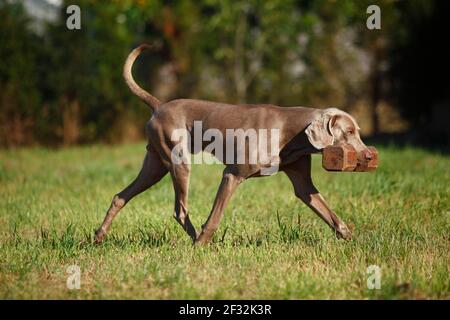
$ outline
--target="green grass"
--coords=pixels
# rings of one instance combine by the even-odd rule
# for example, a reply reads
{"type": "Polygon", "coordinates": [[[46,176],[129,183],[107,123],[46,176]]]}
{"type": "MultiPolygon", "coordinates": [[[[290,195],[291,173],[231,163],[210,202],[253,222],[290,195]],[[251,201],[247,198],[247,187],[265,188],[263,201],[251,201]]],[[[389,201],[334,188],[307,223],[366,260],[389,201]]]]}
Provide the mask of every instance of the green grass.
{"type": "MultiPolygon", "coordinates": [[[[78,147],[56,151],[39,148],[0,151],[0,298],[148,298],[152,299],[231,298],[243,299],[262,298],[286,299],[335,298],[384,298],[391,299],[450,298],[449,262],[450,234],[450,157],[413,148],[380,148],[381,165],[375,173],[330,173],[322,170],[319,156],[313,157],[313,175],[317,186],[334,210],[355,231],[352,241],[337,240],[325,224],[295,197],[287,177],[282,172],[273,177],[250,180],[241,185],[228,207],[213,244],[205,247],[193,247],[188,237],[172,217],[173,201],[172,185],[168,176],[150,190],[133,199],[117,217],[104,244],[92,244],[94,230],[101,222],[113,196],[132,180],[140,168],[145,149],[144,143],[139,145],[78,147]],[[66,288],[67,267],[74,264],[81,268],[81,290],[70,290],[66,288]],[[381,267],[381,290],[368,290],[367,285],[367,267],[373,264],[381,267]]],[[[197,229],[206,220],[221,178],[222,166],[194,165],[190,193],[190,214],[197,229]]]]}

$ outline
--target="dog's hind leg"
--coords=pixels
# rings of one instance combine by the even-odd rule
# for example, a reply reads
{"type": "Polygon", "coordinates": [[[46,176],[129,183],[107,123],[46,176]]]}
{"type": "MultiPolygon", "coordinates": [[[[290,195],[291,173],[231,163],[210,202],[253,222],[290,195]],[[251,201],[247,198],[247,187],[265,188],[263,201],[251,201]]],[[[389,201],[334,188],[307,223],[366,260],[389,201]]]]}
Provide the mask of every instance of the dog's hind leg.
{"type": "Polygon", "coordinates": [[[190,165],[184,163],[180,164],[172,165],[170,171],[173,183],[175,194],[174,212],[173,215],[176,220],[183,228],[187,233],[194,241],[197,237],[197,233],[195,229],[190,220],[188,213],[188,195],[190,172],[190,165]]]}
{"type": "Polygon", "coordinates": [[[135,196],[146,190],[161,180],[165,176],[168,171],[166,167],[165,167],[156,151],[149,145],[147,148],[148,151],[144,159],[142,168],[135,180],[128,186],[114,197],[101,226],[95,233],[95,242],[98,243],[102,242],[109,228],[112,221],[118,213],[125,205],[129,201],[135,196]]]}

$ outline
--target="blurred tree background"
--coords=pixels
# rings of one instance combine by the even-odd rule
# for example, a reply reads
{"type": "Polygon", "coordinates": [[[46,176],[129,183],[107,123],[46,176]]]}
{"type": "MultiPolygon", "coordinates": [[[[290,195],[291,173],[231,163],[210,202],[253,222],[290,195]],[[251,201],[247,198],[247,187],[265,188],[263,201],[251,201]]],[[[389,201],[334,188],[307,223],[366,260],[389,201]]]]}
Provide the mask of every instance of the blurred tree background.
{"type": "Polygon", "coordinates": [[[339,107],[355,115],[367,136],[411,131],[422,140],[435,141],[444,145],[449,143],[450,65],[448,42],[447,1],[393,0],[368,1],[364,0],[253,0],[243,1],[221,0],[183,0],[173,1],[151,0],[74,1],[52,0],[0,0],[0,146],[33,145],[67,145],[100,141],[113,143],[143,139],[143,126],[150,115],[148,110],[126,87],[121,75],[123,62],[132,48],[143,42],[158,44],[156,49],[141,56],[134,69],[134,76],[141,85],[163,101],[181,97],[207,99],[233,103],[272,103],[285,106],[339,107]],[[66,7],[76,3],[81,9],[81,30],[67,30],[66,25],[66,7]],[[366,27],[367,7],[376,3],[381,9],[381,30],[370,30],[366,27]]]}

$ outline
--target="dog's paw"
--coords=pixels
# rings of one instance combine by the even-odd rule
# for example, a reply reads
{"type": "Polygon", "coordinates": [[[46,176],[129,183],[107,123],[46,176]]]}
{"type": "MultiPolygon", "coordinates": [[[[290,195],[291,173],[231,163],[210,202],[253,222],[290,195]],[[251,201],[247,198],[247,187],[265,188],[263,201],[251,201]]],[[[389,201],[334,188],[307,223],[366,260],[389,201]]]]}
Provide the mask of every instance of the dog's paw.
{"type": "Polygon", "coordinates": [[[197,236],[197,237],[194,242],[195,247],[196,246],[200,246],[205,245],[209,243],[212,237],[212,235],[208,233],[202,232],[197,236]]]}
{"type": "Polygon", "coordinates": [[[352,236],[352,233],[346,225],[340,225],[336,231],[336,235],[338,239],[351,240],[352,236]]]}
{"type": "Polygon", "coordinates": [[[195,239],[193,243],[195,247],[196,246],[202,246],[207,244],[208,242],[201,238],[196,238],[198,239],[195,239]]]}
{"type": "Polygon", "coordinates": [[[98,230],[95,232],[94,239],[94,243],[97,244],[101,244],[103,241],[105,237],[105,232],[104,234],[103,230],[98,230]]]}

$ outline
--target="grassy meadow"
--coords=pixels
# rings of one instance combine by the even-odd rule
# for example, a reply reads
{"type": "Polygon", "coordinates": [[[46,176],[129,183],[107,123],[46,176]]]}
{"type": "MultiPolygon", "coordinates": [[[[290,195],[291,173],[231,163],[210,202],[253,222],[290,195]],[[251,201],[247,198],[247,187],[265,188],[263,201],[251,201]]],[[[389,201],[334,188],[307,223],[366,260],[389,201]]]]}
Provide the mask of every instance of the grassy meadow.
{"type": "MultiPolygon", "coordinates": [[[[450,247],[450,156],[413,148],[379,147],[381,163],[376,173],[330,173],[322,170],[319,156],[313,156],[313,176],[316,185],[331,206],[353,231],[353,239],[349,241],[337,240],[329,228],[308,208],[294,196],[290,183],[283,173],[267,178],[248,180],[241,185],[227,208],[224,218],[212,244],[205,247],[193,247],[189,238],[172,217],[173,193],[170,177],[166,176],[161,182],[131,201],[116,218],[104,244],[93,245],[93,231],[99,226],[114,194],[131,182],[139,171],[145,150],[145,143],[114,146],[98,145],[57,150],[30,148],[0,151],[0,299],[7,299],[135,299],[363,299],[450,299],[449,255],[450,247]],[[381,289],[372,291],[367,286],[367,267],[377,264],[381,271],[381,289]],[[69,290],[66,285],[69,265],[78,265],[81,271],[80,289],[69,290]]],[[[189,209],[192,221],[198,229],[209,214],[223,169],[221,165],[194,165],[191,180],[189,209]]]]}

